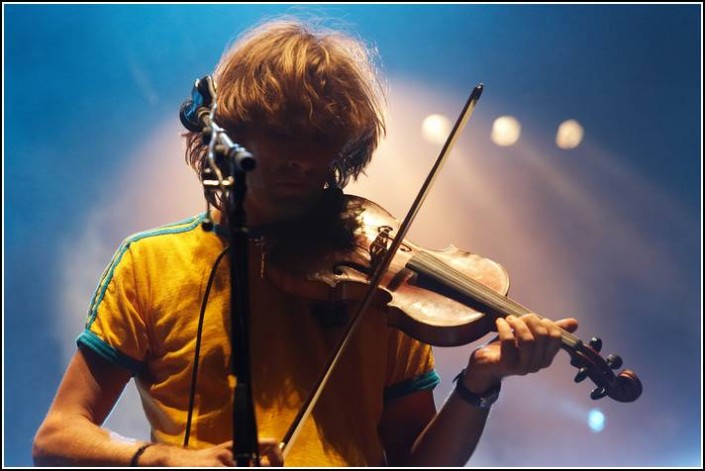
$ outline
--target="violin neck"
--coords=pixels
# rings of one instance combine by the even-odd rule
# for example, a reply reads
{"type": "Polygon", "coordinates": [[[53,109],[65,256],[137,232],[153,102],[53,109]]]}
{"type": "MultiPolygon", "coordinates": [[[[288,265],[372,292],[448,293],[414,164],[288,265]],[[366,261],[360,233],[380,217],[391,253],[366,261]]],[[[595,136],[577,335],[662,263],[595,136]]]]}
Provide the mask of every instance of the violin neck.
{"type": "MultiPolygon", "coordinates": [[[[406,267],[414,271],[418,276],[415,284],[420,287],[434,291],[478,311],[502,318],[512,315],[519,317],[534,312],[515,301],[497,292],[451,267],[441,260],[427,252],[418,251],[407,263],[406,267]]],[[[563,346],[568,350],[575,350],[583,343],[576,337],[562,329],[563,346]]]]}

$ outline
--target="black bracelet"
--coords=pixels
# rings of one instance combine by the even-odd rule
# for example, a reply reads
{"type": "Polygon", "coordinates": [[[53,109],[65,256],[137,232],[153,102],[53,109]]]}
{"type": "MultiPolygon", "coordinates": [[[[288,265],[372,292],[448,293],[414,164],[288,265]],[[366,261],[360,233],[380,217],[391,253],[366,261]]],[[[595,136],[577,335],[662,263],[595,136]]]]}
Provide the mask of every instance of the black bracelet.
{"type": "Polygon", "coordinates": [[[498,398],[501,387],[501,382],[483,394],[476,394],[469,390],[464,384],[463,378],[466,370],[464,369],[452,380],[456,383],[455,387],[455,391],[463,401],[477,408],[488,410],[498,398]]]}
{"type": "Polygon", "coordinates": [[[146,449],[155,444],[153,443],[147,443],[138,448],[132,457],[130,464],[131,467],[138,467],[138,461],[140,457],[144,452],[146,449]]]}

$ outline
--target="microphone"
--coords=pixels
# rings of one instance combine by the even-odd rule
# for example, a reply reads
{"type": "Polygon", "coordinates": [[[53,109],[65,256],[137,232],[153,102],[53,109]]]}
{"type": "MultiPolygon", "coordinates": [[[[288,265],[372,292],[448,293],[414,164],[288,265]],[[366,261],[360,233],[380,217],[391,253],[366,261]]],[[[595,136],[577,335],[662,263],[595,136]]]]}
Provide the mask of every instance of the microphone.
{"type": "Polygon", "coordinates": [[[191,93],[191,99],[184,102],[180,107],[179,116],[181,122],[184,127],[190,131],[195,132],[200,132],[206,127],[210,125],[209,115],[215,93],[215,86],[211,76],[208,75],[196,80],[191,93]]]}
{"type": "Polygon", "coordinates": [[[248,151],[243,147],[230,141],[227,137],[225,140],[225,145],[220,144],[216,146],[216,149],[219,154],[231,160],[237,170],[245,172],[251,171],[256,168],[256,158],[248,151]]]}
{"type": "Polygon", "coordinates": [[[246,172],[256,169],[256,161],[253,155],[243,147],[233,142],[225,132],[216,123],[211,121],[210,116],[216,94],[215,84],[211,76],[207,75],[195,81],[191,94],[191,99],[185,101],[180,107],[179,116],[181,122],[186,129],[193,132],[201,132],[208,136],[208,141],[214,133],[218,143],[215,147],[217,154],[224,157],[232,162],[238,171],[246,172]]]}

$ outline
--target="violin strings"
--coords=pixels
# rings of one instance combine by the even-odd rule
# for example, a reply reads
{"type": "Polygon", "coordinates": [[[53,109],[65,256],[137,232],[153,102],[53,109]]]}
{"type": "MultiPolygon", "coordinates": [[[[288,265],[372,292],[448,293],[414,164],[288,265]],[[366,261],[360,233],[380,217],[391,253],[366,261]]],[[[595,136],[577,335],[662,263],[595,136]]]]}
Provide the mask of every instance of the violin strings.
{"type": "MultiPolygon", "coordinates": [[[[511,299],[498,293],[459,271],[449,266],[441,260],[428,253],[418,251],[407,264],[409,268],[451,287],[458,292],[481,303],[493,310],[505,315],[515,315],[519,317],[532,312],[532,311],[511,299]]],[[[564,343],[574,349],[578,348],[583,341],[561,328],[561,335],[564,343]]]]}

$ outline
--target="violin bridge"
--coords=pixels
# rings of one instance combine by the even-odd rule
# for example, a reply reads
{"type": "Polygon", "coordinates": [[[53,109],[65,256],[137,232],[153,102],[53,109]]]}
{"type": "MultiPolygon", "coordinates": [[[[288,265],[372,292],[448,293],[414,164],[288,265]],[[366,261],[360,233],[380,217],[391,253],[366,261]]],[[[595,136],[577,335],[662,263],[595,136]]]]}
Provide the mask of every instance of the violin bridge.
{"type": "Polygon", "coordinates": [[[392,226],[380,226],[378,229],[379,233],[371,245],[369,250],[371,261],[371,274],[374,274],[385,256],[389,247],[391,239],[389,234],[392,230],[392,226]]]}

